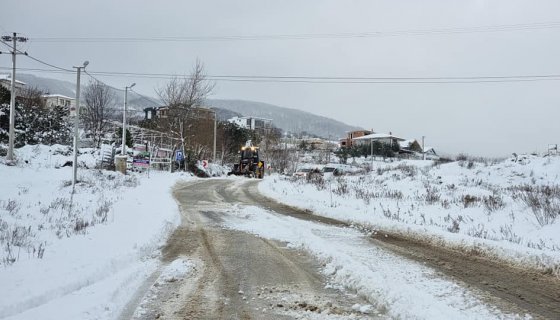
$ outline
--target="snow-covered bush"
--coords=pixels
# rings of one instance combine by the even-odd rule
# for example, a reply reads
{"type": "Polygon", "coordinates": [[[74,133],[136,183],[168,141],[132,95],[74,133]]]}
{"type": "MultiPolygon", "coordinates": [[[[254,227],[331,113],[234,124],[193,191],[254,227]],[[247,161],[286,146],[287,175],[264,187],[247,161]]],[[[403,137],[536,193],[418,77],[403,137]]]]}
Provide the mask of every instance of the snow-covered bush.
{"type": "Polygon", "coordinates": [[[540,225],[542,226],[550,224],[554,222],[560,214],[560,185],[554,185],[537,186],[527,185],[521,185],[511,188],[514,197],[512,198],[520,200],[527,205],[527,207],[531,209],[540,225]]]}
{"type": "MultiPolygon", "coordinates": [[[[20,147],[29,144],[45,144],[49,145],[56,144],[68,144],[71,140],[71,125],[68,120],[69,112],[67,108],[61,106],[57,106],[50,109],[40,106],[25,106],[20,104],[16,104],[15,123],[15,146],[20,147]]],[[[8,143],[9,115],[10,106],[3,103],[0,107],[0,143],[8,143]]]]}

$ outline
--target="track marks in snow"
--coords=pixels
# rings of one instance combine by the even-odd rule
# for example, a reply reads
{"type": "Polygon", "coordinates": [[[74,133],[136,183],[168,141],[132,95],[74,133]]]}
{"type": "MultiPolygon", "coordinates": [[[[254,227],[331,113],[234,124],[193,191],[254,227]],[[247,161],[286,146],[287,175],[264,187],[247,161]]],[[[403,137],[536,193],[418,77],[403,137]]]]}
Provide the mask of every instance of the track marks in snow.
{"type": "Polygon", "coordinates": [[[497,308],[486,305],[470,291],[447,279],[432,269],[395,255],[381,248],[375,246],[361,233],[353,229],[328,226],[284,216],[256,207],[244,207],[240,206],[224,211],[221,217],[226,227],[255,234],[261,237],[286,242],[289,247],[306,250],[316,256],[324,265],[322,272],[330,278],[330,286],[347,288],[366,298],[373,306],[376,313],[402,318],[445,319],[470,319],[521,318],[515,315],[504,315],[497,308]]]}

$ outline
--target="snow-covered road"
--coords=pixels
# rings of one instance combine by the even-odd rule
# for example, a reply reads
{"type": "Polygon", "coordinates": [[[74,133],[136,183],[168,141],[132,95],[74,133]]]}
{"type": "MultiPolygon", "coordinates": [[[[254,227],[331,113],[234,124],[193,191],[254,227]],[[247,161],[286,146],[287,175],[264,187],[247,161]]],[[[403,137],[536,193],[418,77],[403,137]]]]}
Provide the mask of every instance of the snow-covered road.
{"type": "Polygon", "coordinates": [[[317,319],[334,318],[468,319],[525,318],[513,305],[503,309],[489,303],[483,292],[447,277],[440,272],[422,264],[395,254],[371,241],[371,235],[352,228],[302,220],[260,207],[248,193],[253,183],[242,179],[212,180],[190,183],[180,188],[176,194],[183,208],[183,224],[171,238],[164,255],[170,262],[182,256],[190,256],[196,265],[193,271],[166,291],[154,286],[135,317],[143,319],[156,315],[187,315],[203,318],[207,316],[219,317],[231,314],[240,318],[262,318],[283,319],[304,318],[317,319]],[[301,274],[313,275],[320,283],[305,283],[309,277],[301,274]],[[298,307],[303,302],[305,306],[312,305],[312,310],[298,307]],[[169,298],[169,290],[177,293],[176,297],[169,298]],[[179,306],[176,301],[187,302],[179,306]]]}

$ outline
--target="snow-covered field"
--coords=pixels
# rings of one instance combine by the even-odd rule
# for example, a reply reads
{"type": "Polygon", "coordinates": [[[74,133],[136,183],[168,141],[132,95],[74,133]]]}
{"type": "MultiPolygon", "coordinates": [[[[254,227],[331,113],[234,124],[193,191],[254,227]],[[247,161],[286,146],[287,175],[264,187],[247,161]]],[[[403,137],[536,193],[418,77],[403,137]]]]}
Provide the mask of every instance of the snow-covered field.
{"type": "MultiPolygon", "coordinates": [[[[224,226],[285,242],[292,247],[310,252],[323,264],[322,271],[331,282],[329,286],[351,289],[371,303],[354,307],[362,313],[392,318],[465,319],[521,318],[526,315],[502,315],[501,311],[480,301],[473,292],[439,276],[436,272],[420,264],[411,262],[371,245],[360,228],[402,234],[419,240],[493,256],[525,266],[538,268],[560,276],[560,158],[526,157],[520,160],[489,163],[464,161],[437,165],[430,161],[375,162],[373,171],[338,177],[299,179],[274,175],[266,177],[259,185],[260,191],[278,200],[327,216],[354,223],[358,229],[325,226],[280,215],[260,208],[237,206],[223,210],[224,226]]],[[[163,268],[158,260],[159,248],[170,232],[181,221],[178,209],[170,191],[177,178],[196,179],[191,176],[161,172],[120,174],[95,169],[99,155],[96,150],[84,150],[79,159],[80,166],[75,195],[70,184],[72,168],[63,164],[72,158],[67,146],[28,146],[17,150],[18,164],[14,166],[0,165],[0,289],[0,319],[116,319],[149,275],[159,274],[158,285],[162,286],[178,277],[189,277],[193,265],[186,256],[163,268]]],[[[158,293],[151,288],[136,311],[137,317],[158,293]]]]}
{"type": "Polygon", "coordinates": [[[0,318],[15,319],[115,319],[141,283],[159,267],[158,249],[169,233],[180,221],[180,215],[170,190],[178,176],[160,172],[151,172],[149,178],[146,174],[132,173],[125,176],[118,173],[93,169],[99,158],[96,150],[83,150],[79,158],[78,182],[74,196],[71,188],[72,166],[60,167],[72,158],[67,146],[45,146],[37,145],[16,149],[18,164],[14,166],[0,165],[0,175],[2,179],[0,186],[0,285],[2,297],[0,301],[0,318]]]}
{"type": "Polygon", "coordinates": [[[260,191],[271,197],[292,205],[310,210],[317,214],[351,222],[368,229],[395,233],[425,241],[500,258],[524,266],[531,266],[560,276],[560,157],[527,156],[496,162],[479,162],[467,160],[443,164],[435,164],[431,161],[406,160],[391,162],[376,161],[370,173],[337,177],[306,179],[298,179],[276,175],[267,178],[259,186],[260,191]]]}

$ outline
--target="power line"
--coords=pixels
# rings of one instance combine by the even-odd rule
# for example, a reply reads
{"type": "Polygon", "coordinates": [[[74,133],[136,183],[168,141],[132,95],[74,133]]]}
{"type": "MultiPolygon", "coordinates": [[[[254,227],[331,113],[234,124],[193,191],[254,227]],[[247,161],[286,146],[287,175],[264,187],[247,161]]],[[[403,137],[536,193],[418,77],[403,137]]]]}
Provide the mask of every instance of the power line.
{"type": "MultiPolygon", "coordinates": [[[[255,82],[288,83],[313,83],[356,84],[400,84],[410,84],[467,83],[519,82],[532,81],[556,81],[560,80],[560,74],[545,74],[543,75],[505,75],[493,76],[429,77],[374,77],[310,76],[278,76],[256,75],[210,75],[206,76],[207,80],[215,81],[234,82],[255,82]]],[[[158,73],[146,73],[99,71],[89,71],[85,74],[102,83],[105,83],[94,76],[126,77],[159,79],[171,79],[178,76],[174,74],[158,73]]],[[[57,73],[74,72],[71,70],[55,70],[32,68],[19,68],[19,70],[57,73]]],[[[9,69],[4,67],[0,67],[0,69],[9,69]]]]}
{"type": "Polygon", "coordinates": [[[43,61],[27,54],[26,56],[31,59],[42,64],[59,70],[67,72],[72,72],[73,74],[73,70],[67,69],[53,65],[49,63],[43,61]]]}
{"type": "Polygon", "coordinates": [[[514,31],[525,31],[543,29],[553,29],[560,28],[560,21],[546,22],[519,24],[492,25],[473,27],[438,28],[430,29],[416,29],[385,31],[378,31],[354,33],[326,33],[304,34],[280,34],[258,35],[228,35],[206,36],[184,36],[162,37],[38,37],[30,39],[34,42],[53,43],[85,43],[112,42],[116,43],[137,42],[195,42],[218,41],[248,41],[271,40],[295,40],[328,39],[363,38],[384,37],[411,36],[443,35],[448,34],[476,33],[514,31]]]}
{"type": "MultiPolygon", "coordinates": [[[[114,88],[119,90],[124,91],[124,90],[111,86],[95,77],[85,70],[84,69],[84,73],[90,77],[94,80],[106,86],[114,88]]],[[[157,104],[157,102],[149,99],[129,88],[128,90],[134,93],[142,99],[150,103],[151,104],[157,104]]],[[[133,110],[134,112],[138,112],[137,110],[133,110]]],[[[142,111],[140,110],[140,112],[144,112],[142,111]]]]}
{"type": "Polygon", "coordinates": [[[107,84],[95,77],[90,73],[84,69],[84,73],[89,76],[89,77],[95,81],[104,85],[109,86],[108,84],[107,84]]]}
{"type": "Polygon", "coordinates": [[[42,64],[62,71],[73,72],[75,71],[68,69],[60,67],[57,66],[43,61],[30,55],[26,52],[24,52],[14,47],[3,41],[1,41],[1,43],[7,46],[11,49],[14,50],[15,48],[15,51],[33,60],[42,64]]]}

